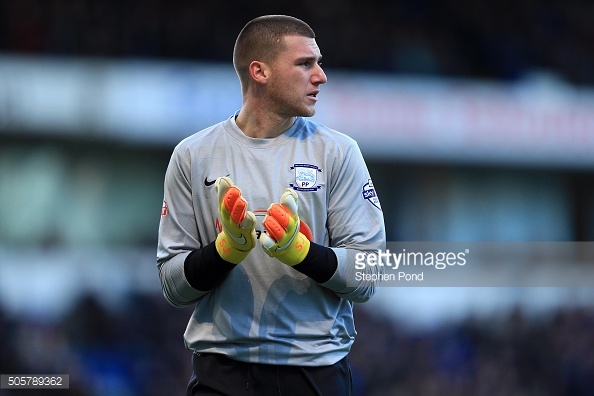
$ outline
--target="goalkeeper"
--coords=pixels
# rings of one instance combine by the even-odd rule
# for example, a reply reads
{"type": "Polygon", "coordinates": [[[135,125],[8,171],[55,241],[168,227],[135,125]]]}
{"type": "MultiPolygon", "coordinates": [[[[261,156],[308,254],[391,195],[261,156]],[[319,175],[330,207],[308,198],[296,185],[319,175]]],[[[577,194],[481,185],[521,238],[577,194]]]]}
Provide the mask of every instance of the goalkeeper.
{"type": "MultiPolygon", "coordinates": [[[[292,17],[275,15],[255,18],[242,29],[235,44],[233,62],[240,81],[243,101],[240,110],[225,120],[184,139],[173,151],[164,182],[164,201],[159,229],[157,265],[164,296],[174,306],[194,305],[194,310],[184,334],[185,346],[192,351],[193,374],[188,385],[188,395],[222,394],[227,395],[352,395],[352,381],[348,355],[356,334],[352,309],[354,303],[367,301],[376,291],[375,281],[355,281],[354,257],[359,252],[385,250],[384,218],[368,170],[356,142],[348,136],[307,119],[314,114],[320,88],[328,80],[320,65],[321,55],[312,30],[305,22],[292,17]]],[[[365,268],[370,274],[382,267],[365,268]]]]}

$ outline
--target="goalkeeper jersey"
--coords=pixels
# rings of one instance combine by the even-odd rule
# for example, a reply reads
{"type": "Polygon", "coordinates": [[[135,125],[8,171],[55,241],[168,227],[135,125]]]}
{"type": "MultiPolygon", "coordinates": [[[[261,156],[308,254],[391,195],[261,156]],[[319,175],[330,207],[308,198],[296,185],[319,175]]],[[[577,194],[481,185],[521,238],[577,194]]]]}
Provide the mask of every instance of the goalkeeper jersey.
{"type": "Polygon", "coordinates": [[[198,352],[222,353],[235,360],[258,363],[312,366],[330,365],[344,357],[349,351],[356,335],[351,304],[368,300],[376,291],[379,266],[356,269],[355,259],[360,252],[385,250],[385,227],[380,204],[367,168],[358,146],[352,138],[305,118],[297,117],[292,127],[276,138],[264,139],[247,137],[238,127],[233,117],[182,140],[174,150],[165,175],[163,208],[159,228],[157,265],[164,295],[175,306],[196,305],[184,334],[185,347],[198,352]],[[312,228],[314,242],[332,248],[339,264],[332,277],[322,284],[268,256],[259,245],[211,291],[200,291],[191,287],[184,275],[184,261],[190,252],[213,242],[221,229],[214,181],[221,176],[228,176],[240,189],[257,220],[256,231],[258,237],[263,231],[262,221],[270,204],[278,201],[284,190],[289,187],[297,191],[299,216],[312,228]]]}

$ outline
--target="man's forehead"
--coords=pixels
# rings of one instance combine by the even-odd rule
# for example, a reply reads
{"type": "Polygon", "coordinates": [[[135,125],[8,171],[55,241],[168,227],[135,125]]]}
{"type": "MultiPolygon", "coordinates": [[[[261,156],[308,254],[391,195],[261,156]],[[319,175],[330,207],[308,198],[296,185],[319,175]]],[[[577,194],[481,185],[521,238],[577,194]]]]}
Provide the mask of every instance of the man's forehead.
{"type": "Polygon", "coordinates": [[[321,56],[320,54],[320,50],[315,40],[315,38],[311,38],[303,36],[293,35],[289,35],[284,37],[285,49],[286,50],[282,52],[288,52],[299,53],[298,57],[304,56],[317,57],[321,56]]]}

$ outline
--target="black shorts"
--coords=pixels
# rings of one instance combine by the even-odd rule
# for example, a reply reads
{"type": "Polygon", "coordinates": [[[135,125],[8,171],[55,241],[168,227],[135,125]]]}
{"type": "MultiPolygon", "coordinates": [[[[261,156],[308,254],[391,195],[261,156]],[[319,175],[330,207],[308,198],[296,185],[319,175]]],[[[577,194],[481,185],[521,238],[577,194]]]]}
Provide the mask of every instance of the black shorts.
{"type": "Polygon", "coordinates": [[[256,396],[272,396],[276,395],[289,396],[307,396],[312,395],[351,396],[353,387],[351,372],[347,356],[333,365],[316,367],[258,364],[235,361],[221,354],[199,353],[193,353],[192,360],[193,372],[187,388],[187,396],[201,395],[256,396]]]}

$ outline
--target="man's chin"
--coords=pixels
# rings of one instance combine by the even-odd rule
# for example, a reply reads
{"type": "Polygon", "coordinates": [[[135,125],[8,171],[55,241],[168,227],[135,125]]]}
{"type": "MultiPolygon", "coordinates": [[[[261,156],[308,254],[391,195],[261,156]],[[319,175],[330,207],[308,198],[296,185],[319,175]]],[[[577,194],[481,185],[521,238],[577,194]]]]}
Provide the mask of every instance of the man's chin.
{"type": "Polygon", "coordinates": [[[295,107],[283,113],[287,116],[294,117],[310,117],[316,114],[316,108],[307,106],[308,107],[295,107]]]}
{"type": "Polygon", "coordinates": [[[301,115],[300,113],[300,116],[305,117],[311,117],[316,114],[316,109],[314,106],[303,111],[301,115]]]}

